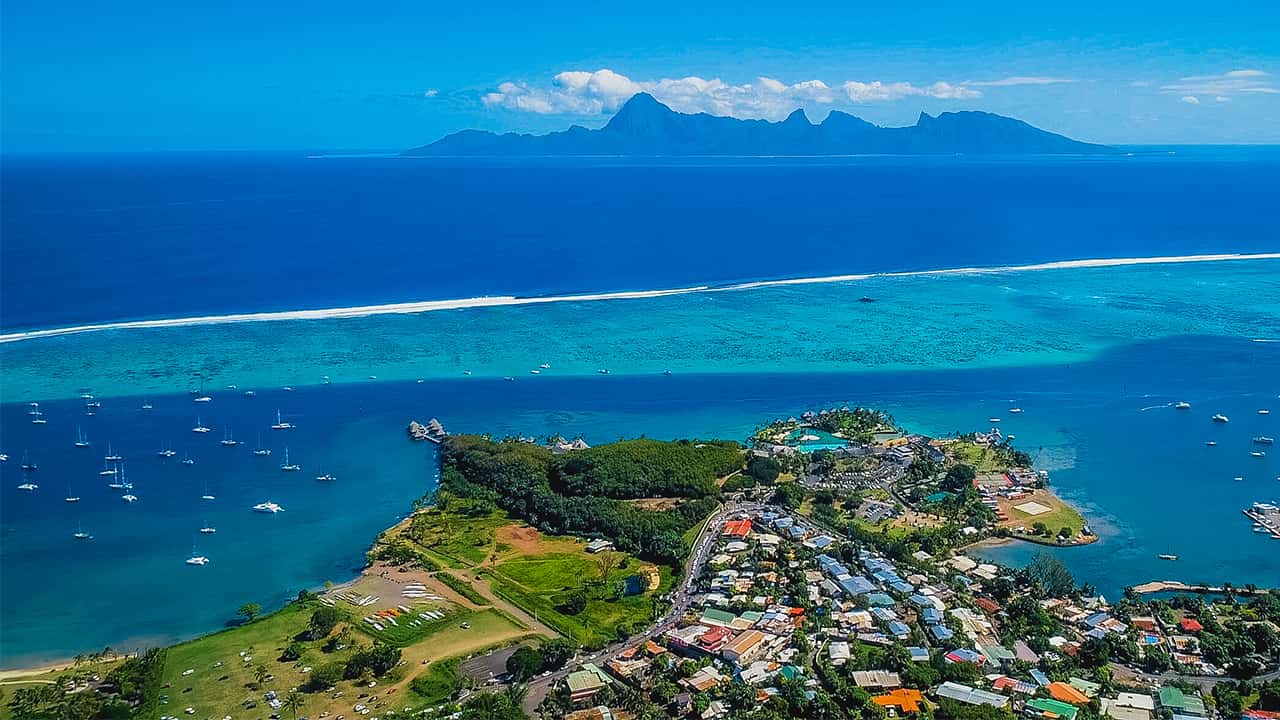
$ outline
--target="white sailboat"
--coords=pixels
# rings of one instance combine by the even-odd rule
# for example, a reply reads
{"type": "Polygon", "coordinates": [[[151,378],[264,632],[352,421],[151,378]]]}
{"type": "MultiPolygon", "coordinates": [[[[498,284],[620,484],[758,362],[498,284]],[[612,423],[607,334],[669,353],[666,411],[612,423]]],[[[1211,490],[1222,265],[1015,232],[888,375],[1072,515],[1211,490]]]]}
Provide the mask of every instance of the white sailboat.
{"type": "Polygon", "coordinates": [[[279,408],[277,411],[277,421],[270,427],[275,430],[285,430],[293,428],[293,424],[282,420],[281,412],[279,408]]]}
{"type": "Polygon", "coordinates": [[[108,452],[104,457],[104,462],[118,462],[122,460],[122,456],[114,452],[111,444],[109,441],[108,452]]]}
{"type": "Polygon", "coordinates": [[[86,448],[90,447],[90,443],[86,438],[81,428],[78,425],[77,430],[77,439],[74,446],[78,448],[86,448]]]}
{"type": "Polygon", "coordinates": [[[225,447],[235,447],[240,443],[234,439],[231,431],[228,426],[224,432],[224,437],[220,442],[221,445],[225,447]]]}
{"type": "Polygon", "coordinates": [[[288,449],[286,446],[284,453],[284,460],[280,467],[281,470],[287,472],[295,472],[301,470],[301,466],[298,464],[290,462],[288,449]]]}
{"type": "Polygon", "coordinates": [[[209,564],[210,561],[208,557],[197,554],[196,546],[193,542],[193,547],[191,556],[185,561],[186,564],[196,566],[201,566],[209,564]]]}
{"type": "Polygon", "coordinates": [[[253,506],[252,508],[255,512],[271,514],[274,514],[285,511],[283,507],[271,501],[267,501],[253,506]]]}
{"type": "Polygon", "coordinates": [[[87,540],[92,539],[92,535],[83,531],[81,523],[78,522],[77,527],[77,531],[73,535],[74,538],[78,540],[87,540]]]}
{"type": "Polygon", "coordinates": [[[210,428],[203,425],[200,417],[198,416],[196,425],[192,428],[192,432],[200,434],[205,434],[210,432],[210,428]]]}
{"type": "Polygon", "coordinates": [[[201,380],[199,393],[194,397],[193,401],[197,403],[206,403],[211,402],[212,398],[205,393],[204,388],[204,380],[202,376],[201,380]]]}
{"type": "Polygon", "coordinates": [[[259,432],[257,439],[257,446],[253,452],[254,456],[269,456],[271,453],[271,449],[263,448],[261,444],[261,437],[259,432]]]}
{"type": "Polygon", "coordinates": [[[206,501],[211,501],[215,500],[215,496],[209,493],[208,482],[206,479],[204,489],[204,493],[201,497],[201,500],[206,501]]]}

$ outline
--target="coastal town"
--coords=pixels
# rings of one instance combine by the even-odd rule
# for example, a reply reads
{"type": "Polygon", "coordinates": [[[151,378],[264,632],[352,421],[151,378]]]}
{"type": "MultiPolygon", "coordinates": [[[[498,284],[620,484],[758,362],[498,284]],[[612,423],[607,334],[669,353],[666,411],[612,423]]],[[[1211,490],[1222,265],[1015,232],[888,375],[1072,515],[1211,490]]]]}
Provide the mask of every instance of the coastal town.
{"type": "Polygon", "coordinates": [[[6,698],[4,718],[115,717],[245,719],[543,718],[549,720],[936,718],[943,720],[1125,720],[1280,719],[1280,593],[1268,588],[1144,583],[1110,599],[1074,579],[1058,557],[1041,550],[1027,567],[1015,569],[984,561],[973,549],[989,542],[1024,542],[1063,549],[1097,540],[1084,517],[1052,492],[1048,476],[998,428],[940,439],[906,431],[884,412],[843,406],[769,422],[745,443],[630,440],[592,447],[582,439],[450,435],[438,420],[408,426],[409,440],[438,446],[441,485],[373,543],[364,572],[355,581],[308,592],[274,614],[248,603],[234,628],[186,643],[133,656],[98,654],[43,676],[25,676],[6,698]]]}

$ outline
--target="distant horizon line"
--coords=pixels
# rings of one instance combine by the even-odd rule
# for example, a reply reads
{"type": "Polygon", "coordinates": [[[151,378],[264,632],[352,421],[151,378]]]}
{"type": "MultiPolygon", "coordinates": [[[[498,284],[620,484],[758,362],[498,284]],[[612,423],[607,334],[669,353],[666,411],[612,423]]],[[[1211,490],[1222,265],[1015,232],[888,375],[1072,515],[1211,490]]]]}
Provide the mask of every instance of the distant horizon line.
{"type": "Polygon", "coordinates": [[[879,272],[733,282],[724,284],[703,284],[663,289],[527,296],[499,295],[340,307],[115,321],[19,331],[0,334],[0,344],[113,330],[174,328],[197,326],[269,322],[361,318],[380,315],[409,314],[477,308],[508,307],[566,302],[589,302],[666,297],[704,292],[720,292],[800,285],[866,281],[871,279],[934,276],[978,275],[1052,270],[1257,260],[1280,260],[1280,252],[1234,253],[1064,260],[1017,265],[961,267],[910,271],[879,272]]]}

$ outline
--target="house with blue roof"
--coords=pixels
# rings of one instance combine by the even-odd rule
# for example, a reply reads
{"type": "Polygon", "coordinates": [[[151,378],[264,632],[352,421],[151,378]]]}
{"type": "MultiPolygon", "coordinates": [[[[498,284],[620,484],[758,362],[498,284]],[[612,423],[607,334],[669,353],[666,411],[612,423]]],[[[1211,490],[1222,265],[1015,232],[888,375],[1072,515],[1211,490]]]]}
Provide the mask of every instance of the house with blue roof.
{"type": "Polygon", "coordinates": [[[939,624],[942,620],[942,614],[934,607],[923,608],[921,612],[921,617],[929,624],[939,624]]]}
{"type": "Polygon", "coordinates": [[[951,639],[954,635],[953,631],[942,625],[930,625],[928,628],[931,635],[938,641],[943,641],[951,639]]]}
{"type": "Polygon", "coordinates": [[[891,621],[888,625],[889,632],[899,639],[905,639],[909,637],[911,632],[909,626],[899,621],[891,621]]]}
{"type": "Polygon", "coordinates": [[[890,583],[890,588],[898,592],[905,594],[910,594],[915,592],[915,587],[905,581],[890,583]]]}
{"type": "Polygon", "coordinates": [[[1032,669],[1028,673],[1038,685],[1042,687],[1047,687],[1051,681],[1045,673],[1038,669],[1032,669]]]}
{"type": "Polygon", "coordinates": [[[851,596],[856,596],[872,592],[876,588],[870,581],[863,577],[859,576],[853,576],[837,581],[837,583],[845,593],[851,596]]]}
{"type": "Polygon", "coordinates": [[[878,592],[869,594],[866,600],[869,605],[875,607],[891,607],[896,604],[892,597],[882,592],[878,592]]]}

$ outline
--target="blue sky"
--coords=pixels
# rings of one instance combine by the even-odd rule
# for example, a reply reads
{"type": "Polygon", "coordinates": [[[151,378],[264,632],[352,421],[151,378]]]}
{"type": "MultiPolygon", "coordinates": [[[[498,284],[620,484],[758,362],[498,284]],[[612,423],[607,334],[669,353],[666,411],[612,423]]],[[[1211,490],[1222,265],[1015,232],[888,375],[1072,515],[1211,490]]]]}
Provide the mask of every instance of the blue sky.
{"type": "Polygon", "coordinates": [[[774,119],[801,105],[815,121],[836,108],[881,124],[911,124],[919,113],[976,108],[1010,115],[1081,139],[1111,143],[1280,143],[1280,11],[1273,2],[1211,6],[1189,2],[961,3],[770,3],[560,3],[553,7],[503,2],[267,3],[236,0],[197,4],[157,0],[117,0],[112,2],[8,0],[2,4],[3,142],[4,151],[223,149],[395,149],[421,144],[463,127],[542,132],[575,123],[598,127],[629,93],[646,89],[678,109],[774,119]]]}

